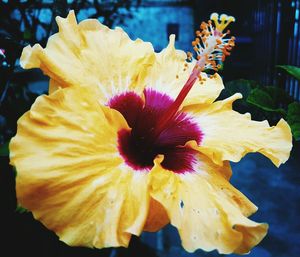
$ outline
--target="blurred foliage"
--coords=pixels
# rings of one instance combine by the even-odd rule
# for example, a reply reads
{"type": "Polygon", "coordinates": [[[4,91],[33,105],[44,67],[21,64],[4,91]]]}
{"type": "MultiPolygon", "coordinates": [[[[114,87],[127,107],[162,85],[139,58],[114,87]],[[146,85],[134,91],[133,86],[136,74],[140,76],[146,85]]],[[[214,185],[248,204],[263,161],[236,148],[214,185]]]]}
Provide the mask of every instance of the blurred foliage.
{"type": "Polygon", "coordinates": [[[19,213],[23,213],[30,212],[28,210],[19,205],[18,207],[17,205],[16,211],[19,213]]]}
{"type": "Polygon", "coordinates": [[[290,75],[296,79],[300,81],[300,67],[293,66],[289,65],[277,65],[277,67],[284,70],[285,71],[290,75]]]}
{"type": "MultiPolygon", "coordinates": [[[[285,113],[284,109],[280,108],[277,108],[276,100],[273,98],[272,97],[270,93],[266,90],[264,90],[268,88],[254,88],[250,93],[246,101],[247,101],[247,103],[251,104],[257,107],[262,109],[267,112],[272,112],[279,113],[283,115],[285,115],[285,113]]],[[[272,87],[272,89],[276,89],[278,88],[272,87]]]]}
{"type": "Polygon", "coordinates": [[[271,125],[275,125],[282,117],[289,123],[295,140],[300,140],[300,104],[293,99],[285,90],[277,86],[264,86],[255,81],[239,79],[241,80],[230,81],[225,84],[225,89],[222,93],[221,99],[222,98],[228,97],[236,93],[241,93],[244,97],[234,103],[233,108],[238,111],[243,113],[250,112],[254,120],[263,120],[267,119],[271,125]]]}
{"type": "Polygon", "coordinates": [[[291,103],[288,107],[287,120],[291,127],[294,138],[299,141],[300,139],[300,103],[294,102],[295,103],[291,103]]]}
{"type": "Polygon", "coordinates": [[[8,156],[9,154],[9,150],[8,145],[9,147],[9,142],[7,142],[1,145],[0,146],[0,156],[8,156]]]}
{"type": "Polygon", "coordinates": [[[92,8],[94,12],[86,18],[92,18],[101,19],[102,23],[111,27],[115,24],[120,24],[124,23],[126,19],[134,17],[130,11],[132,7],[136,7],[140,5],[141,0],[125,0],[103,1],[98,0],[90,1],[85,1],[81,0],[77,1],[73,1],[59,0],[55,0],[51,3],[50,1],[39,1],[35,0],[31,1],[18,0],[14,1],[0,2],[0,45],[3,49],[3,43],[7,46],[13,44],[21,47],[30,43],[32,44],[38,42],[44,47],[48,38],[54,31],[55,26],[53,26],[55,17],[59,15],[65,17],[69,10],[74,10],[77,15],[82,11],[92,8]],[[37,32],[42,30],[42,33],[37,32]]]}

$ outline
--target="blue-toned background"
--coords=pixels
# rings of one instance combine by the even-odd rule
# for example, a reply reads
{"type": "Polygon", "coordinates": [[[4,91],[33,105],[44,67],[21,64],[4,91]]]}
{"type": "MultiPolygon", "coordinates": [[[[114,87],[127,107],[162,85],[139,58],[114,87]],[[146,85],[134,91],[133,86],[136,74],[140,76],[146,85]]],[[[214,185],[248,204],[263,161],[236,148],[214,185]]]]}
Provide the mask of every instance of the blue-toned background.
{"type": "MultiPolygon", "coordinates": [[[[222,75],[225,82],[241,78],[254,80],[265,85],[275,85],[284,90],[296,101],[300,101],[300,94],[298,81],[280,72],[275,66],[279,64],[300,65],[299,11],[300,0],[262,0],[240,1],[211,0],[115,1],[54,1],[0,1],[0,49],[5,49],[5,57],[0,58],[0,145],[4,144],[15,134],[17,118],[27,110],[38,95],[46,92],[48,85],[48,78],[42,75],[40,71],[23,71],[18,64],[18,58],[24,45],[38,43],[45,45],[47,38],[58,30],[53,21],[55,15],[65,16],[70,8],[76,11],[78,21],[91,17],[98,19],[111,27],[120,26],[127,32],[132,39],[139,38],[152,43],[156,51],[160,51],[167,45],[169,34],[176,34],[176,47],[185,51],[191,51],[191,42],[194,38],[194,32],[202,20],[207,20],[212,12],[225,13],[236,17],[237,22],[230,27],[232,34],[236,36],[237,45],[231,57],[227,59],[222,75]]],[[[289,161],[278,169],[268,160],[260,155],[252,154],[245,157],[241,162],[232,164],[233,170],[232,183],[260,208],[252,217],[255,221],[270,223],[269,235],[247,256],[252,257],[300,257],[300,148],[299,143],[294,142],[295,145],[289,161]]],[[[220,256],[215,252],[207,253],[199,250],[191,255],[183,250],[176,230],[170,226],[157,233],[144,233],[140,239],[134,238],[129,249],[112,249],[96,250],[70,247],[59,241],[57,237],[32,218],[31,214],[17,212],[14,185],[14,173],[8,163],[8,157],[0,151],[0,200],[1,225],[0,256],[32,256],[47,257],[102,256],[113,257],[136,256],[184,257],[207,256],[220,256]]]]}

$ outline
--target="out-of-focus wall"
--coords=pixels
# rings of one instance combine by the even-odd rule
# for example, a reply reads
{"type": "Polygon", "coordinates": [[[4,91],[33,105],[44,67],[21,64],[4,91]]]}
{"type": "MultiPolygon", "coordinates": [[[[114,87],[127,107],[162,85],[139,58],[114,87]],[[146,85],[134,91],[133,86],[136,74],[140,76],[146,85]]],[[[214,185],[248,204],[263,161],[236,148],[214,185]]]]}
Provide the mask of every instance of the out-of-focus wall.
{"type": "Polygon", "coordinates": [[[194,38],[194,15],[192,7],[188,6],[156,6],[152,7],[142,6],[133,10],[134,19],[129,19],[125,21],[125,25],[122,26],[132,39],[139,38],[143,39],[145,41],[150,41],[153,45],[156,51],[159,51],[166,47],[168,43],[169,34],[176,33],[176,48],[178,48],[186,51],[191,50],[191,43],[194,38]]]}

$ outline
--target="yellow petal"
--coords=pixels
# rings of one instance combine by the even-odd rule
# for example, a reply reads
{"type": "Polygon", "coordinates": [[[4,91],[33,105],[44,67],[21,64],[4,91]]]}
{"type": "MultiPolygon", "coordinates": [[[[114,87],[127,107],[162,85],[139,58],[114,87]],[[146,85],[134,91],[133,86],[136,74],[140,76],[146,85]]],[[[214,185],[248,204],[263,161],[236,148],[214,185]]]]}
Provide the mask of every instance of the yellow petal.
{"type": "Polygon", "coordinates": [[[27,69],[32,68],[40,68],[52,79],[63,88],[71,86],[88,86],[99,90],[100,100],[106,103],[112,95],[125,90],[134,88],[141,92],[145,85],[143,82],[148,66],[152,64],[154,60],[154,51],[151,43],[146,43],[139,39],[132,41],[124,31],[120,28],[112,30],[105,26],[95,19],[86,20],[77,25],[74,12],[72,10],[66,18],[57,17],[59,32],[49,38],[46,48],[44,49],[38,44],[32,47],[28,46],[24,48],[20,61],[22,66],[27,69]]]}
{"type": "Polygon", "coordinates": [[[221,164],[223,160],[228,160],[236,162],[240,160],[244,155],[250,152],[259,152],[267,157],[277,166],[285,162],[289,157],[290,151],[292,147],[292,134],[289,126],[282,118],[276,126],[270,127],[267,121],[263,121],[259,122],[251,120],[250,114],[240,114],[232,109],[232,103],[237,99],[242,98],[241,94],[235,94],[235,95],[222,101],[218,101],[210,105],[196,105],[185,108],[185,110],[193,115],[195,120],[199,125],[204,135],[201,144],[197,149],[211,158],[216,164],[221,164]]]}
{"type": "MultiPolygon", "coordinates": [[[[185,52],[175,49],[174,43],[175,41],[175,35],[171,35],[170,38],[169,45],[161,52],[156,55],[155,63],[149,71],[146,81],[147,86],[168,95],[172,98],[175,99],[184,85],[192,71],[192,70],[195,65],[195,61],[191,63],[186,63],[186,56],[185,52]]],[[[195,84],[184,101],[183,105],[188,105],[198,103],[212,103],[217,98],[224,87],[222,80],[219,75],[209,79],[206,74],[202,73],[202,77],[207,77],[205,82],[202,85],[198,80],[195,84]]]]}
{"type": "Polygon", "coordinates": [[[35,218],[39,220],[47,227],[57,233],[61,240],[72,246],[104,247],[121,246],[128,246],[131,234],[139,235],[143,228],[147,217],[150,200],[147,185],[147,175],[142,172],[134,172],[125,164],[117,149],[117,134],[120,129],[129,129],[126,122],[119,112],[100,105],[97,98],[85,88],[73,87],[58,90],[49,96],[42,96],[38,98],[30,110],[19,119],[17,135],[11,140],[10,147],[11,164],[15,166],[17,170],[16,186],[17,196],[20,205],[32,211],[35,218]]]}
{"type": "Polygon", "coordinates": [[[261,224],[253,222],[245,217],[257,209],[249,200],[229,183],[222,173],[229,174],[226,170],[231,168],[228,163],[224,163],[224,166],[218,166],[214,164],[206,157],[199,155],[198,162],[193,169],[197,172],[178,174],[163,169],[160,164],[162,160],[162,156],[156,159],[154,168],[150,171],[150,193],[152,197],[163,205],[167,212],[171,222],[178,230],[181,238],[183,247],[188,251],[192,252],[200,248],[204,250],[209,251],[216,249],[221,253],[229,254],[233,252],[242,254],[249,252],[249,250],[261,241],[266,234],[268,228],[267,224],[261,224]]]}

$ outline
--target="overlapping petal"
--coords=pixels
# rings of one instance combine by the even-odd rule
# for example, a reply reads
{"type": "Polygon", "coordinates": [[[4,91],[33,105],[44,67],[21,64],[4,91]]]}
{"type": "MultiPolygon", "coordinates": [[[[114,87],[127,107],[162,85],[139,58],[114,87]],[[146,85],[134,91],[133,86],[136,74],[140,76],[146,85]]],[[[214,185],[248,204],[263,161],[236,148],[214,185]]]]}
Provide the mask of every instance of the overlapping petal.
{"type": "MultiPolygon", "coordinates": [[[[155,54],[152,45],[139,39],[132,41],[120,27],[112,30],[102,24],[97,20],[85,20],[77,24],[74,13],[72,10],[66,18],[56,17],[60,32],[50,37],[47,46],[43,49],[38,43],[32,47],[28,46],[24,48],[21,58],[21,64],[25,69],[39,68],[50,77],[49,93],[54,92],[58,87],[85,86],[95,88],[104,104],[113,96],[123,92],[133,90],[139,95],[146,86],[156,89],[175,98],[187,79],[196,62],[191,63],[185,67],[186,54],[182,51],[175,49],[174,44],[175,36],[171,34],[169,46],[160,53],[155,54]]],[[[183,104],[206,103],[211,103],[217,98],[223,88],[223,84],[219,75],[212,78],[208,78],[202,86],[198,81],[183,104]]]]}
{"type": "Polygon", "coordinates": [[[151,43],[146,43],[139,39],[132,41],[124,31],[120,28],[112,30],[102,24],[97,20],[92,19],[83,21],[77,24],[74,12],[72,10],[66,19],[57,16],[59,32],[50,37],[46,47],[43,49],[38,43],[32,47],[28,46],[24,48],[21,58],[21,64],[25,69],[34,68],[41,68],[45,74],[51,78],[52,82],[50,90],[52,93],[57,87],[82,86],[86,86],[98,89],[100,97],[105,103],[114,95],[125,90],[134,88],[137,92],[142,92],[145,85],[143,82],[147,70],[154,60],[154,51],[151,43]]]}
{"type": "Polygon", "coordinates": [[[149,211],[148,215],[147,220],[144,227],[144,231],[151,232],[155,232],[159,230],[169,223],[170,221],[165,209],[159,202],[152,198],[151,198],[150,202],[149,211]]]}
{"type": "MultiPolygon", "coordinates": [[[[147,87],[150,87],[169,96],[174,99],[176,98],[192,71],[195,65],[195,61],[188,63],[186,61],[186,53],[180,50],[175,50],[175,35],[171,35],[168,46],[161,52],[156,54],[156,58],[154,63],[149,70],[146,79],[147,87]]],[[[198,103],[212,103],[217,98],[224,87],[221,77],[218,75],[213,76],[215,77],[210,78],[204,73],[201,75],[207,79],[201,83],[197,81],[184,101],[182,105],[188,105],[198,103]]]]}
{"type": "Polygon", "coordinates": [[[240,160],[244,155],[250,152],[257,152],[261,153],[267,157],[277,166],[285,162],[289,157],[292,146],[292,135],[289,125],[283,119],[278,122],[277,126],[270,127],[267,121],[263,121],[259,122],[251,120],[250,114],[241,114],[232,110],[232,103],[237,99],[242,98],[241,94],[235,94],[235,95],[222,101],[218,101],[210,105],[195,105],[184,108],[186,111],[193,115],[194,119],[199,125],[204,135],[201,144],[197,149],[211,158],[216,163],[221,164],[224,160],[228,160],[236,162],[240,160]]]}
{"type": "Polygon", "coordinates": [[[171,222],[178,230],[182,241],[183,246],[187,251],[192,252],[199,248],[209,251],[216,249],[221,253],[231,253],[233,252],[241,254],[247,253],[252,247],[259,243],[266,234],[268,225],[256,223],[245,217],[256,211],[256,207],[242,194],[231,185],[226,178],[226,174],[230,174],[230,166],[226,161],[223,166],[218,166],[210,161],[207,157],[199,154],[198,161],[194,167],[196,172],[181,174],[176,174],[168,170],[163,169],[160,164],[163,158],[162,156],[156,159],[154,168],[150,171],[150,193],[152,197],[163,205],[167,212],[171,222]]]}
{"type": "Polygon", "coordinates": [[[117,132],[121,129],[129,129],[125,120],[119,112],[99,104],[97,97],[84,88],[77,88],[73,87],[57,91],[49,96],[42,96],[38,98],[30,110],[18,121],[18,133],[10,142],[11,162],[17,169],[16,187],[18,202],[24,207],[32,211],[34,216],[49,228],[57,233],[62,241],[70,245],[96,247],[127,246],[130,239],[131,234],[140,235],[148,214],[149,198],[146,173],[140,172],[134,172],[125,164],[117,149],[117,132]]]}

